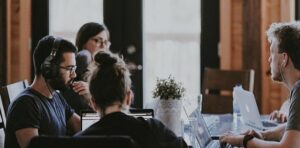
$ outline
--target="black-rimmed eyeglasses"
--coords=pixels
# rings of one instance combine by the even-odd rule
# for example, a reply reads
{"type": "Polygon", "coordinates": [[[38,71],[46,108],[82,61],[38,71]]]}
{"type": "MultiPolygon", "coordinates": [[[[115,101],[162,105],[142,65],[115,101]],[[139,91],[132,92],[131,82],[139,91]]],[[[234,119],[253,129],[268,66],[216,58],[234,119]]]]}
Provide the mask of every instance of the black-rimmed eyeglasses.
{"type": "Polygon", "coordinates": [[[73,65],[69,65],[71,66],[65,66],[67,67],[61,66],[59,66],[59,68],[64,69],[70,72],[71,73],[75,73],[77,66],[73,65]]]}
{"type": "Polygon", "coordinates": [[[91,38],[91,40],[96,41],[94,42],[99,43],[103,46],[109,47],[111,45],[110,41],[106,40],[102,40],[101,38],[91,38]]]}

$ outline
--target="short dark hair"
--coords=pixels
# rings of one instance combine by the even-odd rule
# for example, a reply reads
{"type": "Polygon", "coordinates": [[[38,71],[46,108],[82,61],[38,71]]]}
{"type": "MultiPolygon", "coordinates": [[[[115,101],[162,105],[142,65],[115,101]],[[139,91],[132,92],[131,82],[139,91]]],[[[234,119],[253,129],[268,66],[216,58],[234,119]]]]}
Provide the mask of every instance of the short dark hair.
{"type": "Polygon", "coordinates": [[[76,45],[79,51],[83,50],[83,47],[86,42],[92,37],[98,34],[103,31],[107,31],[106,32],[108,36],[108,40],[109,38],[109,32],[107,28],[104,24],[101,24],[93,22],[89,22],[89,23],[84,24],[79,30],[76,37],[76,45]]]}
{"type": "Polygon", "coordinates": [[[300,22],[296,21],[298,22],[280,23],[273,23],[270,27],[267,32],[267,35],[270,42],[272,39],[276,39],[278,42],[279,43],[278,46],[279,47],[278,52],[281,53],[285,52],[290,57],[292,62],[293,62],[295,68],[299,70],[300,70],[300,26],[300,22]]]}
{"type": "Polygon", "coordinates": [[[97,66],[92,75],[90,81],[90,91],[96,103],[100,108],[101,110],[105,110],[105,108],[115,103],[119,103],[122,104],[126,95],[126,94],[131,88],[131,84],[130,73],[123,59],[120,58],[116,55],[108,51],[99,51],[95,56],[95,61],[97,66]]]}
{"type": "MultiPolygon", "coordinates": [[[[49,56],[52,49],[53,44],[56,37],[52,36],[46,36],[39,40],[39,41],[34,51],[33,56],[33,62],[35,70],[35,74],[41,74],[41,66],[46,58],[49,56]]],[[[61,38],[55,58],[50,63],[59,64],[62,62],[63,62],[63,53],[68,52],[74,52],[75,54],[77,53],[77,49],[71,42],[61,38]]]]}

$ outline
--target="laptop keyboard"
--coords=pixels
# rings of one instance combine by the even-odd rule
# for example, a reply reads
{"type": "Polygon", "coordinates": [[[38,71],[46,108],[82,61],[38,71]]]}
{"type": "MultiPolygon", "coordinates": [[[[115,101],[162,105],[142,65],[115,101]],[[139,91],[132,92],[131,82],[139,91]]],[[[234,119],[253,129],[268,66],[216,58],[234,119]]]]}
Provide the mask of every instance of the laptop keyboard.
{"type": "MultiPolygon", "coordinates": [[[[208,148],[221,148],[221,146],[218,140],[214,140],[208,145],[204,147],[208,148]]],[[[232,148],[232,146],[231,145],[227,143],[225,146],[225,148],[232,148]]]]}
{"type": "Polygon", "coordinates": [[[279,124],[269,121],[262,121],[263,126],[266,127],[274,127],[278,125],[279,124]]]}

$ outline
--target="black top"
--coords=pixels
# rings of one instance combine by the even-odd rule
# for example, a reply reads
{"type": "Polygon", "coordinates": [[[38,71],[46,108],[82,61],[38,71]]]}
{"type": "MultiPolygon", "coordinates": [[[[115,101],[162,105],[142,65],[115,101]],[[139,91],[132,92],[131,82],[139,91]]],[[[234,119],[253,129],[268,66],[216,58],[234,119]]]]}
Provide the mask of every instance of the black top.
{"type": "Polygon", "coordinates": [[[18,148],[19,146],[16,137],[15,132],[20,129],[27,128],[37,128],[39,135],[48,135],[59,136],[66,135],[67,131],[67,122],[69,118],[73,115],[74,111],[66,102],[63,98],[58,92],[54,93],[52,99],[47,98],[38,92],[30,88],[26,88],[15,100],[15,101],[10,104],[8,110],[7,123],[7,127],[5,133],[6,134],[5,141],[5,148],[18,148]]]}
{"type": "Polygon", "coordinates": [[[150,119],[146,120],[140,117],[136,118],[127,115],[121,112],[116,112],[107,115],[102,118],[97,122],[85,130],[80,133],[76,134],[76,136],[97,135],[126,135],[131,137],[140,147],[144,148],[173,147],[171,148],[182,147],[187,147],[187,146],[183,139],[178,137],[171,131],[167,128],[159,121],[154,119],[150,119]]]}

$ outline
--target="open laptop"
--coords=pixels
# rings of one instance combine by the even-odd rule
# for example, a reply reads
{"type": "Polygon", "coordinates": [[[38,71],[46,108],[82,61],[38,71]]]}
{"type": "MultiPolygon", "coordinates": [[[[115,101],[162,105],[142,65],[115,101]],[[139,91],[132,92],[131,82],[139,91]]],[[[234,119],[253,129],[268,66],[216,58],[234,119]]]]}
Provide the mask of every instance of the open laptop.
{"type": "Polygon", "coordinates": [[[235,86],[233,90],[233,97],[236,101],[237,100],[241,113],[242,118],[244,122],[244,124],[251,128],[258,130],[265,130],[269,129],[278,125],[279,124],[274,121],[270,120],[261,120],[259,112],[254,95],[252,94],[254,93],[245,90],[239,86],[235,86]]]}
{"type": "Polygon", "coordinates": [[[205,121],[202,115],[200,114],[198,114],[197,121],[198,121],[197,124],[198,122],[198,127],[196,131],[196,138],[201,148],[203,147],[210,148],[216,148],[221,147],[219,141],[220,140],[214,140],[212,136],[211,136],[209,132],[205,121]]]}
{"type": "Polygon", "coordinates": [[[145,119],[154,118],[154,110],[152,109],[130,109],[128,115],[129,115],[133,116],[137,118],[138,117],[143,117],[145,119]]]}
{"type": "MultiPolygon", "coordinates": [[[[83,110],[85,111],[81,111],[81,130],[84,130],[96,122],[100,120],[100,115],[98,113],[88,110],[83,110]]],[[[154,117],[154,113],[153,109],[130,109],[128,115],[129,115],[133,116],[137,118],[138,117],[142,117],[146,119],[152,118],[154,117]]]]}
{"type": "Polygon", "coordinates": [[[96,122],[100,120],[100,115],[97,113],[93,111],[88,110],[84,110],[82,111],[81,112],[81,128],[82,132],[84,130],[96,122]]]}
{"type": "MultiPolygon", "coordinates": [[[[195,123],[190,123],[191,125],[192,131],[197,141],[196,144],[201,148],[217,148],[221,147],[218,138],[220,137],[216,136],[211,136],[211,135],[208,129],[205,121],[202,115],[199,107],[194,108],[194,109],[191,113],[189,110],[190,107],[185,105],[189,103],[184,103],[183,109],[187,117],[191,121],[195,121],[195,123]]],[[[230,147],[230,145],[226,145],[226,147],[230,147]]]]}

